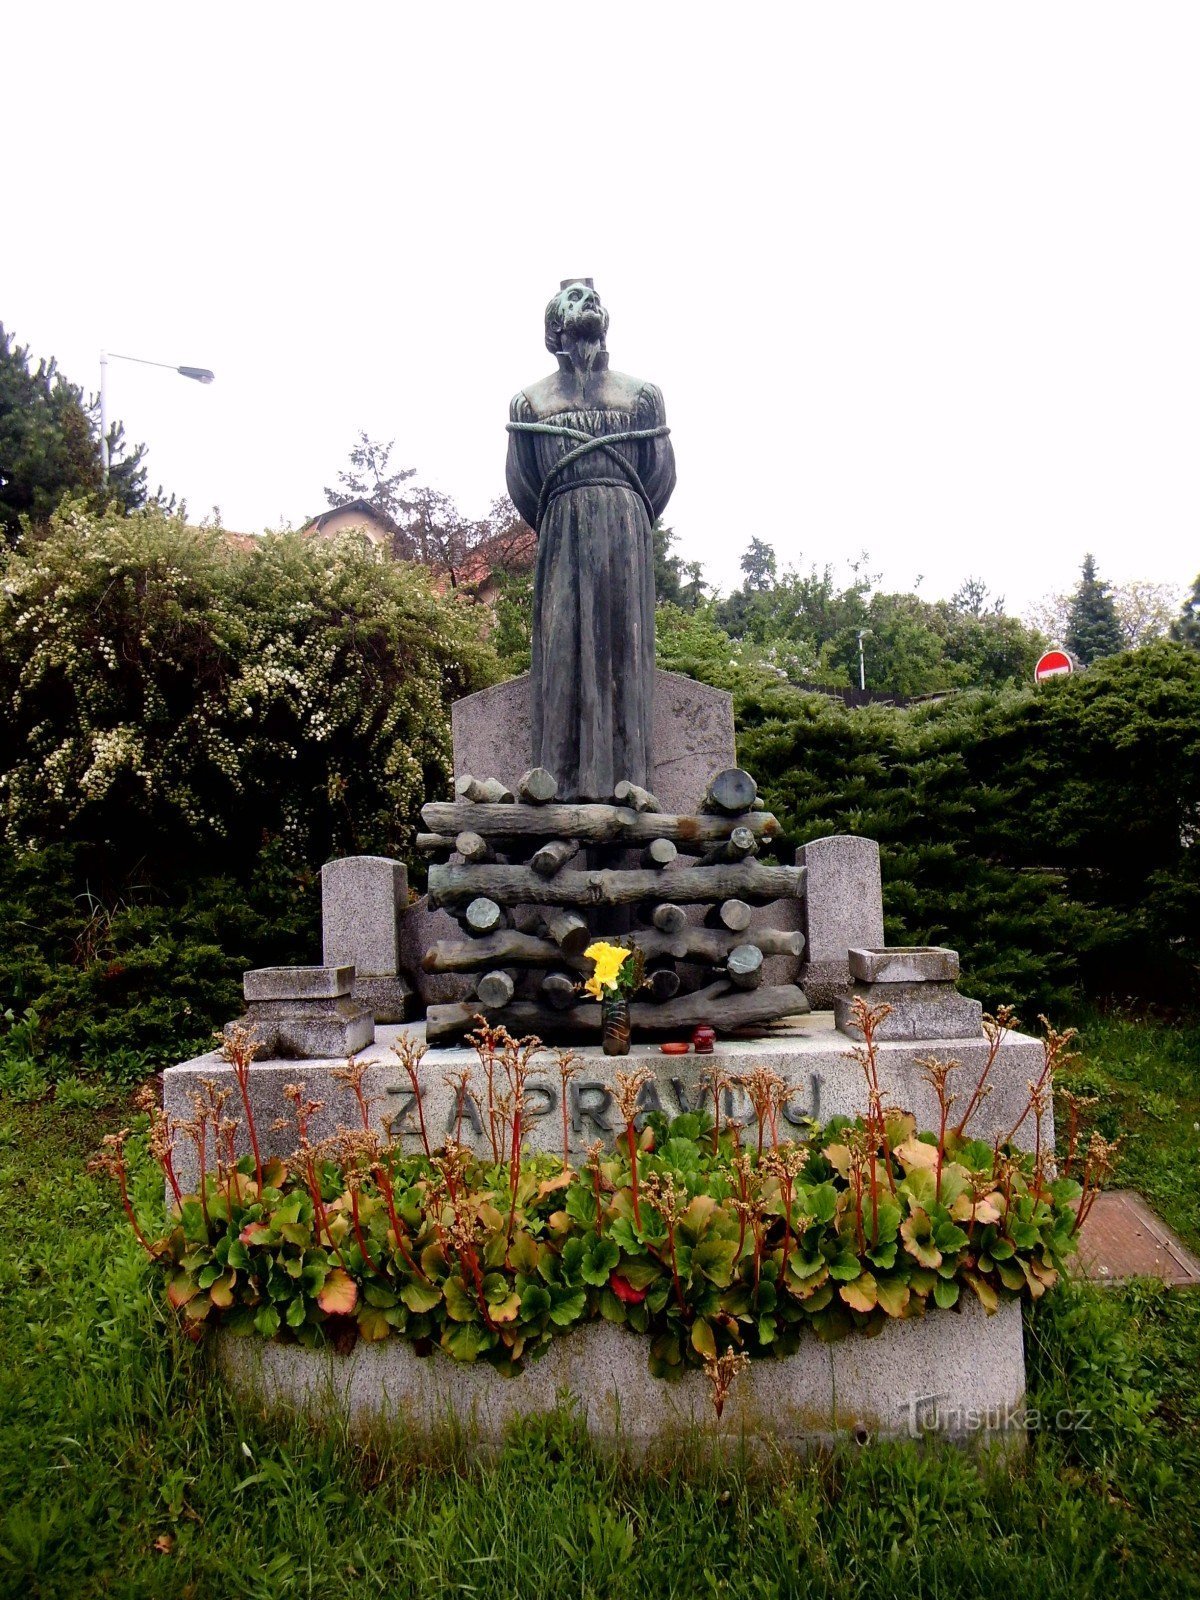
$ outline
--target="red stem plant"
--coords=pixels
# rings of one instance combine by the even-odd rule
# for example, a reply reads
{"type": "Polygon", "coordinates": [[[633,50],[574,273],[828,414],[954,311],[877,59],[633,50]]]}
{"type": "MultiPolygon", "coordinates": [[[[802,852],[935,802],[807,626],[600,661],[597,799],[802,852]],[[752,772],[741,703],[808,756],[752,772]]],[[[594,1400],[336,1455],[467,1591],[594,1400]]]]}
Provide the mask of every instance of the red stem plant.
{"type": "Polygon", "coordinates": [[[148,1144],[152,1154],[162,1170],[173,1195],[177,1206],[182,1206],[183,1196],[174,1167],[174,1140],[178,1130],[178,1124],[169,1119],[159,1104],[154,1090],[150,1084],[144,1084],[135,1095],[135,1104],[138,1110],[146,1114],[149,1120],[148,1144]]]}
{"type": "Polygon", "coordinates": [[[434,1160],[434,1166],[443,1180],[450,1199],[453,1217],[448,1233],[449,1242],[473,1288],[485,1325],[494,1332],[496,1326],[487,1302],[479,1256],[478,1244],[484,1230],[477,1214],[473,1211],[464,1180],[463,1146],[449,1143],[434,1160]]]}
{"type": "Polygon", "coordinates": [[[1067,1108],[1067,1120],[1066,1145],[1062,1171],[1065,1177],[1074,1174],[1078,1158],[1079,1144],[1082,1129],[1082,1114],[1098,1103],[1098,1097],[1077,1095],[1068,1090],[1063,1090],[1061,1097],[1067,1108]]]}
{"type": "Polygon", "coordinates": [[[587,1164],[591,1169],[593,1177],[593,1189],[596,1212],[595,1226],[597,1238],[601,1238],[603,1224],[601,1194],[602,1181],[601,1164],[603,1141],[597,1140],[589,1146],[587,1153],[587,1164]]]}
{"type": "Polygon", "coordinates": [[[632,1207],[634,1223],[640,1230],[639,1185],[637,1160],[638,1142],[635,1121],[639,1111],[638,1101],[641,1089],[650,1081],[652,1075],[647,1068],[638,1068],[630,1072],[618,1071],[615,1075],[615,1086],[618,1108],[624,1121],[630,1164],[632,1207]]]}
{"type": "Polygon", "coordinates": [[[365,1265],[369,1271],[377,1271],[378,1267],[371,1254],[362,1230],[359,1206],[359,1198],[363,1184],[379,1162],[379,1140],[368,1127],[361,1130],[342,1130],[337,1137],[337,1151],[346,1190],[350,1198],[352,1228],[365,1265]]]}
{"type": "Polygon", "coordinates": [[[505,1032],[501,1060],[509,1090],[505,1097],[510,1123],[510,1154],[509,1163],[510,1203],[506,1245],[506,1259],[515,1226],[515,1216],[521,1169],[521,1145],[526,1095],[525,1090],[533,1059],[542,1048],[542,1042],[536,1035],[514,1039],[505,1032]]]}
{"type": "Polygon", "coordinates": [[[454,1139],[456,1144],[462,1144],[462,1130],[465,1113],[465,1102],[470,1082],[470,1069],[464,1068],[456,1072],[443,1073],[443,1082],[454,1093],[455,1111],[455,1128],[454,1139]]]}
{"type": "Polygon", "coordinates": [[[938,1101],[939,1111],[937,1158],[935,1170],[935,1201],[940,1202],[942,1173],[945,1157],[949,1112],[958,1097],[948,1092],[949,1075],[961,1067],[961,1063],[953,1059],[943,1061],[933,1055],[917,1059],[916,1064],[921,1070],[921,1076],[932,1088],[938,1101]]]}
{"type": "Polygon", "coordinates": [[[720,1104],[720,1095],[732,1086],[731,1081],[723,1071],[718,1060],[714,1059],[709,1065],[703,1079],[706,1091],[712,1096],[713,1108],[712,1155],[717,1156],[719,1142],[721,1109],[720,1104]]]}
{"type": "Polygon", "coordinates": [[[745,1353],[729,1349],[719,1357],[705,1356],[704,1361],[704,1371],[712,1389],[712,1402],[716,1418],[719,1422],[735,1378],[750,1365],[750,1357],[745,1353]]]}
{"type": "Polygon", "coordinates": [[[488,1132],[491,1145],[493,1163],[498,1165],[502,1159],[502,1152],[496,1101],[495,1064],[510,1037],[502,1026],[493,1028],[482,1015],[476,1017],[478,1027],[467,1036],[467,1042],[475,1049],[484,1078],[488,1132]]]}
{"type": "Polygon", "coordinates": [[[774,1118],[779,1093],[786,1088],[783,1078],[770,1068],[759,1066],[735,1080],[745,1090],[750,1100],[757,1125],[757,1157],[760,1162],[763,1156],[764,1139],[766,1127],[771,1125],[773,1145],[777,1145],[777,1133],[774,1118]]]}
{"type": "Polygon", "coordinates": [[[1030,1085],[1030,1097],[1022,1113],[1001,1142],[1010,1143],[1033,1109],[1035,1101],[1044,1089],[1051,1088],[1056,1074],[1077,1058],[1077,1053],[1070,1051],[1069,1046],[1077,1035],[1077,1030],[1072,1028],[1061,1031],[1055,1030],[1044,1016],[1038,1016],[1044,1030],[1043,1045],[1043,1068],[1036,1082],[1030,1085]]]}
{"type": "Polygon", "coordinates": [[[1081,1180],[1082,1191],[1076,1215],[1076,1229],[1081,1228],[1087,1218],[1104,1183],[1114,1172],[1118,1153],[1124,1141],[1124,1136],[1109,1142],[1097,1131],[1093,1131],[1086,1149],[1081,1180]]]}
{"type": "Polygon", "coordinates": [[[401,1222],[396,1209],[394,1187],[388,1163],[388,1152],[378,1152],[371,1172],[384,1199],[396,1248],[410,1269],[427,1281],[427,1276],[417,1263],[409,1248],[407,1231],[401,1222]]]}
{"type": "Polygon", "coordinates": [[[255,1167],[255,1180],[258,1191],[262,1191],[262,1162],[257,1133],[249,1092],[249,1077],[252,1061],[261,1048],[262,1042],[252,1028],[235,1021],[218,1037],[222,1038],[222,1055],[232,1068],[241,1098],[255,1167]]]}
{"type": "Polygon", "coordinates": [[[784,1204],[784,1231],[780,1275],[780,1282],[785,1283],[792,1240],[792,1211],[795,1179],[803,1170],[808,1160],[808,1150],[791,1142],[783,1145],[776,1145],[766,1159],[766,1167],[778,1177],[784,1204]]]}
{"type": "Polygon", "coordinates": [[[425,1121],[422,1090],[420,1080],[420,1068],[428,1047],[427,1043],[412,1034],[402,1034],[392,1049],[409,1080],[417,1109],[421,1141],[427,1159],[432,1159],[432,1152],[425,1121]]]}
{"type": "Polygon", "coordinates": [[[981,1076],[968,1101],[963,1115],[955,1127],[954,1132],[960,1139],[964,1136],[967,1125],[984,1098],[991,1093],[990,1077],[996,1060],[1007,1034],[1017,1027],[1018,1023],[1014,1008],[1008,1005],[997,1006],[996,1015],[985,1014],[982,1019],[982,1026],[989,1043],[989,1050],[981,1076]]]}
{"type": "Polygon", "coordinates": [[[332,1069],[331,1076],[351,1090],[357,1105],[363,1132],[369,1132],[371,1125],[371,1107],[375,1103],[366,1096],[362,1086],[368,1067],[367,1060],[350,1056],[342,1066],[332,1069]]]}
{"type": "Polygon", "coordinates": [[[867,1128],[874,1140],[874,1149],[883,1149],[884,1169],[891,1192],[895,1197],[896,1187],[882,1094],[878,1074],[878,1047],[875,1036],[879,1025],[891,1012],[892,1008],[886,1003],[871,1009],[860,996],[855,996],[851,1007],[854,1024],[863,1035],[863,1043],[847,1053],[861,1066],[866,1079],[868,1094],[867,1128]]]}
{"type": "MultiPolygon", "coordinates": [[[[302,1170],[313,1207],[317,1241],[324,1234],[343,1268],[346,1264],[340,1248],[331,1231],[317,1171],[318,1148],[312,1144],[309,1134],[309,1120],[323,1108],[324,1102],[306,1099],[304,1084],[292,1083],[284,1086],[284,1096],[291,1102],[296,1123],[298,1143],[295,1158],[302,1170]]],[[[287,1127],[286,1122],[281,1119],[277,1127],[287,1127]]]]}
{"type": "Polygon", "coordinates": [[[670,1174],[649,1173],[644,1181],[644,1193],[662,1217],[667,1233],[669,1261],[675,1295],[680,1311],[686,1314],[686,1307],[679,1275],[675,1239],[677,1225],[687,1206],[687,1195],[679,1192],[670,1174]]]}
{"type": "MultiPolygon", "coordinates": [[[[867,1173],[869,1168],[873,1179],[876,1162],[876,1146],[869,1128],[854,1129],[848,1138],[850,1160],[848,1174],[850,1189],[854,1203],[856,1242],[859,1255],[864,1255],[866,1248],[863,1214],[864,1191],[867,1186],[867,1173]]],[[[873,1213],[872,1244],[877,1243],[877,1211],[873,1213]]],[[[873,1183],[871,1200],[876,1203],[873,1183]]]]}
{"type": "Polygon", "coordinates": [[[127,1173],[124,1157],[124,1145],[129,1136],[130,1129],[123,1129],[118,1132],[104,1136],[101,1150],[88,1164],[87,1170],[91,1173],[101,1173],[113,1179],[117,1184],[122,1206],[137,1240],[150,1259],[155,1259],[158,1253],[147,1239],[140,1226],[129,1195],[127,1173]]]}
{"type": "Polygon", "coordinates": [[[570,1171],[569,1150],[569,1086],[571,1079],[578,1075],[580,1068],[576,1054],[568,1050],[560,1050],[555,1054],[560,1080],[560,1091],[562,1122],[563,1152],[563,1171],[570,1171]]]}

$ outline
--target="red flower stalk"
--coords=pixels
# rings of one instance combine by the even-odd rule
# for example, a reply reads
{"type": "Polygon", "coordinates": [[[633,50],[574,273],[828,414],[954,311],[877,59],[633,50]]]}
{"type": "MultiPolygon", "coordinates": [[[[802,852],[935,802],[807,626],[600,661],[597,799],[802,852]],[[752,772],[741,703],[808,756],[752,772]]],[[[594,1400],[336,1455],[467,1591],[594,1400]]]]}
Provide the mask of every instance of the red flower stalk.
{"type": "Polygon", "coordinates": [[[897,1192],[878,1073],[878,1047],[876,1041],[876,1031],[879,1025],[890,1013],[892,1008],[885,1004],[871,1009],[861,997],[855,997],[852,1003],[853,1023],[863,1035],[863,1043],[848,1053],[863,1068],[868,1090],[868,1105],[867,1126],[874,1136],[876,1146],[883,1146],[886,1179],[894,1197],[897,1192]]]}
{"type": "Polygon", "coordinates": [[[357,1184],[351,1184],[350,1191],[353,1229],[364,1261],[368,1269],[372,1271],[377,1270],[376,1265],[371,1255],[361,1228],[359,1208],[359,1194],[357,1184]]]}
{"type": "Polygon", "coordinates": [[[102,1151],[88,1165],[88,1171],[103,1173],[116,1181],[122,1206],[136,1239],[150,1259],[155,1259],[157,1252],[147,1239],[138,1221],[128,1192],[127,1173],[123,1152],[124,1144],[129,1135],[129,1129],[123,1129],[117,1133],[104,1136],[102,1151]]]}
{"type": "Polygon", "coordinates": [[[232,1068],[243,1106],[255,1167],[255,1178],[258,1191],[262,1191],[262,1163],[257,1134],[249,1093],[249,1073],[252,1062],[262,1043],[252,1029],[240,1023],[233,1023],[224,1031],[222,1052],[232,1068]]]}
{"type": "Polygon", "coordinates": [[[495,1080],[495,1063],[498,1055],[510,1037],[504,1027],[492,1028],[483,1014],[475,1017],[477,1028],[466,1038],[475,1050],[484,1075],[489,1138],[491,1146],[493,1163],[498,1165],[502,1159],[496,1109],[495,1080]]]}
{"type": "Polygon", "coordinates": [[[426,1158],[431,1160],[432,1152],[424,1115],[423,1100],[419,1076],[420,1065],[428,1047],[425,1042],[406,1034],[401,1036],[393,1050],[409,1078],[418,1114],[420,1135],[426,1158]]]}
{"type": "Polygon", "coordinates": [[[1030,1084],[1030,1097],[1023,1111],[1002,1142],[1010,1143],[1033,1109],[1036,1098],[1048,1084],[1052,1085],[1055,1073],[1075,1057],[1068,1047],[1077,1034],[1077,1029],[1068,1029],[1060,1032],[1052,1028],[1045,1016],[1038,1016],[1044,1030],[1043,1047],[1043,1070],[1035,1083],[1030,1084]]]}
{"type": "Polygon", "coordinates": [[[958,1137],[962,1137],[969,1121],[983,1099],[990,1091],[989,1079],[1000,1049],[1008,1032],[1017,1026],[1017,1019],[1013,1006],[1002,1005],[997,1008],[995,1016],[985,1015],[982,1024],[989,1041],[989,1051],[982,1074],[967,1104],[966,1109],[955,1130],[958,1137]]]}
{"type": "Polygon", "coordinates": [[[407,1266],[425,1280],[427,1276],[419,1266],[409,1250],[407,1242],[407,1234],[398,1216],[395,1205],[394,1187],[385,1162],[380,1161],[373,1167],[372,1172],[384,1198],[396,1246],[407,1266]]]}
{"type": "Polygon", "coordinates": [[[561,1049],[557,1054],[557,1062],[560,1079],[560,1091],[562,1122],[563,1154],[563,1168],[566,1172],[570,1168],[569,1153],[569,1081],[578,1074],[577,1058],[573,1052],[561,1049]]]}
{"type": "Polygon", "coordinates": [[[617,1072],[615,1076],[616,1096],[620,1112],[625,1122],[626,1137],[630,1162],[632,1208],[635,1227],[641,1228],[637,1161],[637,1137],[635,1121],[638,1110],[638,1099],[641,1089],[650,1079],[651,1075],[647,1069],[639,1068],[632,1072],[617,1072]]]}

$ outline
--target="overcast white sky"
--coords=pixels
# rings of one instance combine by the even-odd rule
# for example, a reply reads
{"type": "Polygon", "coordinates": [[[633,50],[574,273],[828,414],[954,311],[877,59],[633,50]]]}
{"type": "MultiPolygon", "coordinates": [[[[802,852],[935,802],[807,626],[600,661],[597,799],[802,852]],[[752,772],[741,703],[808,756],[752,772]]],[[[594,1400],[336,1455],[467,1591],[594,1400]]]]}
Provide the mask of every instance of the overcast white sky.
{"type": "Polygon", "coordinates": [[[212,387],[114,361],[109,409],[150,446],[149,470],[200,516],[219,504],[227,527],[254,531],[315,513],[359,429],[397,441],[394,457],[479,512],[502,489],[508,398],[547,369],[541,311],[562,276],[591,274],[610,309],[612,363],[664,389],[680,481],[668,513],[685,554],[728,588],[750,536],[772,540],[783,564],[837,561],[866,549],[888,584],[944,596],[978,573],[1017,610],[1046,591],[1070,587],[1088,548],[1106,576],[1189,584],[1200,565],[1200,5],[1184,3],[839,4],[367,5],[17,5],[7,11],[0,123],[5,174],[0,321],[82,384],[97,386],[99,348],[215,369],[212,387]]]}

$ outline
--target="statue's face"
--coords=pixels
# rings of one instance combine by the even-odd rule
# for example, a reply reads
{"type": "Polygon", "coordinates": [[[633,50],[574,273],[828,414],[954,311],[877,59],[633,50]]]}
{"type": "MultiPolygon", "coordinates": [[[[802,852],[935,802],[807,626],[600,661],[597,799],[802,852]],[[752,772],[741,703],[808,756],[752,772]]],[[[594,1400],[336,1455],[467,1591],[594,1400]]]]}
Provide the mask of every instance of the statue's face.
{"type": "Polygon", "coordinates": [[[607,320],[597,292],[581,283],[575,283],[563,290],[557,298],[559,316],[564,333],[586,338],[603,337],[607,326],[607,320]]]}

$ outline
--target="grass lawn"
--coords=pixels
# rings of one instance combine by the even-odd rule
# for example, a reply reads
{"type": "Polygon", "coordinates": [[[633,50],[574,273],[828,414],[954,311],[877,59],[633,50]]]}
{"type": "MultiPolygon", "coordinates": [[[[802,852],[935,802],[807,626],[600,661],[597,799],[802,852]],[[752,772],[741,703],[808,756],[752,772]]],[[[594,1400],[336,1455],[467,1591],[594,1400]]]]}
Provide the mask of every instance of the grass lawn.
{"type": "MultiPolygon", "coordinates": [[[[1121,1291],[1064,1287],[1037,1308],[1027,1324],[1031,1401],[1046,1421],[1015,1468],[950,1448],[885,1445],[748,1470],[709,1462],[649,1473],[592,1450],[568,1418],[551,1419],[514,1437],[500,1457],[481,1467],[463,1453],[430,1466],[393,1441],[360,1442],[236,1413],[195,1348],[176,1336],[150,1292],[152,1276],[105,1184],[82,1170],[103,1133],[131,1117],[124,1091],[110,1090],[104,1105],[77,1083],[56,1102],[0,1098],[0,1596],[338,1597],[357,1596],[599,1597],[874,1595],[1111,1596],[1200,1593],[1200,1296],[1139,1285],[1121,1291]]],[[[1194,1248],[1200,1240],[1200,1030],[1095,1018],[1084,1028],[1085,1074],[1106,1132],[1128,1132],[1122,1183],[1138,1187],[1194,1248]]],[[[157,1169],[138,1168],[139,1202],[148,1215],[157,1202],[157,1169]]]]}

